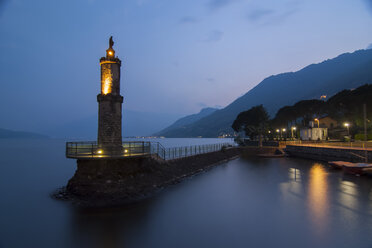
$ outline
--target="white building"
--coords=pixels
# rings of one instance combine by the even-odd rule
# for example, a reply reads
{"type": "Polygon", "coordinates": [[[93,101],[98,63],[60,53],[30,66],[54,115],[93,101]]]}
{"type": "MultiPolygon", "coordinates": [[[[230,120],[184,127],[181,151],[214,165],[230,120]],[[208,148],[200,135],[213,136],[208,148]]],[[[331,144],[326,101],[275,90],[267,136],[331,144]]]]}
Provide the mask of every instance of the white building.
{"type": "Polygon", "coordinates": [[[328,132],[327,128],[320,128],[311,127],[307,128],[304,128],[300,130],[300,136],[301,140],[326,140],[328,136],[328,132]]]}

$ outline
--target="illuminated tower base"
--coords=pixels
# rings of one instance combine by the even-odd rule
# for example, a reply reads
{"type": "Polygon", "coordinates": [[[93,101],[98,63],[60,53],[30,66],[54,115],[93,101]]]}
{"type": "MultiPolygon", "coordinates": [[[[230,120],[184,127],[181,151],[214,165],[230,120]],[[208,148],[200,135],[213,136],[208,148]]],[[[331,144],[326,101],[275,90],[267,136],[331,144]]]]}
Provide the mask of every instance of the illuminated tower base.
{"type": "Polygon", "coordinates": [[[115,57],[115,52],[112,47],[114,43],[111,36],[109,49],[106,50],[106,57],[102,57],[100,60],[101,72],[101,93],[96,97],[99,104],[98,123],[98,145],[102,148],[104,153],[114,153],[121,152],[122,148],[122,108],[123,98],[120,94],[120,72],[121,62],[119,58],[115,57]]]}

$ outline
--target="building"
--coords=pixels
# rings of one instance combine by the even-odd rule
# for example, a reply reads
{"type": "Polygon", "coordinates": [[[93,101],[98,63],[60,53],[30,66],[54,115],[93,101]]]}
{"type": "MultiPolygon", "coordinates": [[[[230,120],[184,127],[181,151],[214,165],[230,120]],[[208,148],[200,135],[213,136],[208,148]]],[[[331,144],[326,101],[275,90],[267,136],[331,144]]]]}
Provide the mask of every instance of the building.
{"type": "Polygon", "coordinates": [[[316,124],[312,121],[309,122],[309,127],[307,127],[300,129],[300,139],[303,140],[314,140],[312,141],[321,140],[326,140],[328,137],[328,129],[324,127],[320,127],[320,120],[316,119],[315,118],[316,124]],[[315,125],[317,127],[314,127],[314,123],[315,125]]]}
{"type": "Polygon", "coordinates": [[[328,132],[327,128],[323,128],[307,127],[309,128],[304,128],[300,130],[300,136],[301,140],[326,140],[328,136],[328,132]]]}
{"type": "Polygon", "coordinates": [[[113,153],[121,153],[123,148],[122,145],[122,108],[123,98],[120,94],[120,74],[121,60],[117,57],[115,57],[115,51],[113,48],[114,43],[111,36],[109,42],[109,47],[106,51],[106,56],[100,59],[101,75],[101,89],[100,94],[97,95],[97,100],[99,105],[98,120],[98,147],[103,149],[99,151],[103,151],[113,153]]]}
{"type": "Polygon", "coordinates": [[[328,129],[332,128],[336,128],[338,126],[338,122],[337,121],[333,119],[328,116],[326,116],[322,118],[319,118],[319,123],[320,127],[328,128],[328,129]]]}
{"type": "Polygon", "coordinates": [[[151,152],[161,158],[165,158],[165,150],[159,143],[155,146],[151,146],[151,142],[143,141],[122,141],[122,108],[123,98],[120,94],[120,76],[121,60],[115,56],[115,51],[113,48],[114,43],[112,37],[109,38],[109,47],[106,51],[106,56],[100,59],[100,67],[101,71],[100,84],[100,91],[97,96],[98,106],[98,130],[97,141],[66,142],[66,158],[97,160],[116,158],[117,159],[125,159],[129,157],[151,156],[151,152]]]}

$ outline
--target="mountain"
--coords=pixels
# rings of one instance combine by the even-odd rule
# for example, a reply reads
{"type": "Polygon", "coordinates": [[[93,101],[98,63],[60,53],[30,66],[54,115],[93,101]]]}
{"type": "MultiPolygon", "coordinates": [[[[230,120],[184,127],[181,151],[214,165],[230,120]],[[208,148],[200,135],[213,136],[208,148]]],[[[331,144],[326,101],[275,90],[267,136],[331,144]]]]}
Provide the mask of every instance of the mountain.
{"type": "Polygon", "coordinates": [[[159,130],[163,129],[168,126],[180,117],[180,114],[162,113],[158,113],[140,112],[134,111],[124,110],[123,117],[123,137],[134,136],[149,136],[159,130]]]}
{"type": "Polygon", "coordinates": [[[213,113],[219,109],[216,108],[203,108],[199,113],[186,116],[182,118],[181,118],[168,127],[154,134],[156,136],[173,136],[173,131],[176,130],[184,128],[184,127],[193,123],[213,113]]]}
{"type": "Polygon", "coordinates": [[[240,112],[247,110],[253,106],[263,104],[271,116],[275,115],[276,111],[283,106],[288,105],[292,105],[300,100],[313,99],[318,99],[323,95],[331,96],[344,89],[352,89],[367,83],[372,83],[372,49],[367,50],[359,50],[352,53],[345,53],[335,58],[324,61],[318,64],[312,64],[296,72],[290,72],[268,77],[261,82],[255,87],[223,109],[217,111],[193,123],[174,130],[166,137],[216,137],[224,133],[232,133],[231,124],[240,112]]]}
{"type": "Polygon", "coordinates": [[[5,139],[11,138],[30,139],[43,139],[48,138],[48,136],[36,133],[20,131],[16,131],[0,128],[0,138],[7,138],[5,139]]]}
{"type": "MultiPolygon", "coordinates": [[[[124,109],[122,119],[122,129],[123,137],[134,136],[149,136],[155,132],[168,126],[181,116],[177,114],[140,112],[124,109]]],[[[98,116],[96,114],[87,117],[72,121],[68,123],[60,125],[56,127],[49,128],[46,132],[54,137],[73,139],[95,140],[97,138],[98,126],[98,116]]]]}

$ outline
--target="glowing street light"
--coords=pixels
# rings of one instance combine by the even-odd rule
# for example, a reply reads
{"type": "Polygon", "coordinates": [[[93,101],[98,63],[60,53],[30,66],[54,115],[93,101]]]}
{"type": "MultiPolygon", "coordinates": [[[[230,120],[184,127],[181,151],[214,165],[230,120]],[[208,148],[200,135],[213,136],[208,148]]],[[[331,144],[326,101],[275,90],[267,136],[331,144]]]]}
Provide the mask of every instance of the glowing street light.
{"type": "Polygon", "coordinates": [[[344,126],[347,128],[348,134],[349,137],[349,131],[350,123],[346,123],[348,122],[344,123],[344,126]]]}
{"type": "Polygon", "coordinates": [[[319,119],[315,118],[314,121],[316,121],[318,125],[318,129],[319,127],[319,119]]]}
{"type": "Polygon", "coordinates": [[[283,135],[285,139],[286,137],[286,133],[285,135],[286,129],[287,128],[283,128],[282,131],[284,134],[283,135]]]}
{"type": "Polygon", "coordinates": [[[293,125],[291,128],[291,132],[292,140],[294,136],[293,131],[297,130],[296,129],[295,125],[294,127],[293,125]]]}

